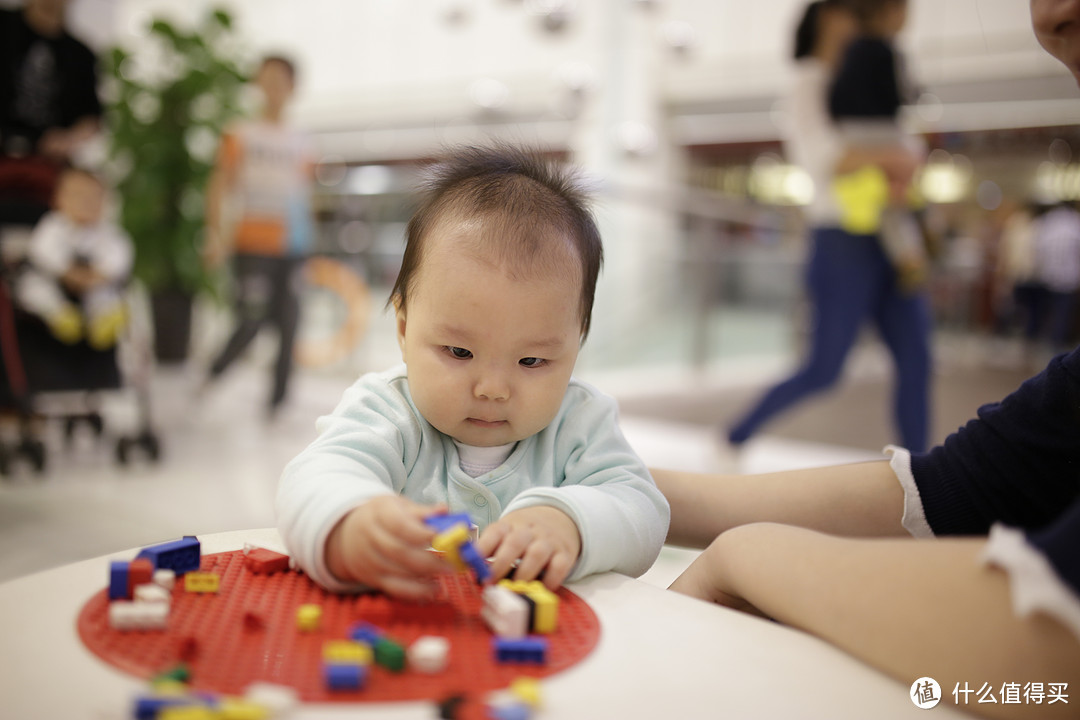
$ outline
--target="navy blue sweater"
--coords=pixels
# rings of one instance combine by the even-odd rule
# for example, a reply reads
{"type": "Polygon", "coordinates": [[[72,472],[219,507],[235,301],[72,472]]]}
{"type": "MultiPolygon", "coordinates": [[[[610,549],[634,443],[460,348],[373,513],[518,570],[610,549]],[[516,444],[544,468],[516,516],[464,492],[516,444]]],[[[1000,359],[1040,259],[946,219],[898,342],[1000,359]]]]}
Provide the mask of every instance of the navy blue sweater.
{"type": "Polygon", "coordinates": [[[904,101],[897,55],[890,43],[879,38],[860,37],[850,44],[831,87],[829,99],[829,111],[834,120],[860,119],[875,120],[895,120],[904,101]]]}
{"type": "Polygon", "coordinates": [[[1080,348],[1052,360],[1047,368],[1000,402],[981,406],[976,417],[928,453],[912,455],[911,466],[929,525],[936,535],[985,535],[995,521],[1025,530],[1029,543],[1042,551],[1061,577],[1080,595],[1080,348]]]}

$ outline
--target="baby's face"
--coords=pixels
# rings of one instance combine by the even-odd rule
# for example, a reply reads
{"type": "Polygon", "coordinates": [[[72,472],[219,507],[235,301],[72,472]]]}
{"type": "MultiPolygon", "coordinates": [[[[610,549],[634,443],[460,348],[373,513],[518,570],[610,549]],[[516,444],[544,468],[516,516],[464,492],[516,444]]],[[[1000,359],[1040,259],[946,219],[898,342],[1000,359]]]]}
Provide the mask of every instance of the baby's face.
{"type": "Polygon", "coordinates": [[[104,189],[97,181],[90,177],[76,173],[72,173],[63,177],[57,190],[56,199],[56,209],[77,225],[94,225],[101,220],[104,203],[104,189]]]}
{"type": "Polygon", "coordinates": [[[477,225],[449,220],[432,229],[426,240],[425,254],[411,289],[406,310],[397,312],[398,339],[407,366],[410,390],[418,410],[436,429],[464,443],[476,446],[496,446],[524,439],[547,426],[559,410],[578,355],[581,334],[580,273],[547,273],[532,277],[511,277],[506,270],[481,256],[466,241],[477,225]]]}

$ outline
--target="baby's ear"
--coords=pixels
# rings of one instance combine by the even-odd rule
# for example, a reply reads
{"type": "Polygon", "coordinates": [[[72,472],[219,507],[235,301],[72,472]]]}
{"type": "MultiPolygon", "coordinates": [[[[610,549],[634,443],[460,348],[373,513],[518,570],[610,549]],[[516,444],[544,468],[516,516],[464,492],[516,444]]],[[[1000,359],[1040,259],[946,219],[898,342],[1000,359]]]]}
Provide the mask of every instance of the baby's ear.
{"type": "Polygon", "coordinates": [[[404,304],[400,295],[394,295],[392,301],[395,311],[395,319],[397,339],[404,361],[405,348],[406,314],[404,304]]]}

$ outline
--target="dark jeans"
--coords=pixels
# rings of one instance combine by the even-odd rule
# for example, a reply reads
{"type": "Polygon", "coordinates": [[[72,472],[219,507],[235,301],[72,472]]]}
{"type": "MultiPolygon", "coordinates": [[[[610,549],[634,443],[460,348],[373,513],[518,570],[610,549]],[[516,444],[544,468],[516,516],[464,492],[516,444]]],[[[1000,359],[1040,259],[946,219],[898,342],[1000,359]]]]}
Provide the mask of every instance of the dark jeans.
{"type": "Polygon", "coordinates": [[[220,354],[211,366],[211,379],[220,376],[246,349],[262,327],[268,323],[276,326],[280,337],[279,351],[274,373],[273,388],[270,400],[271,408],[278,406],[285,398],[292,369],[293,353],[299,318],[299,298],[304,258],[287,256],[283,257],[237,254],[233,259],[233,269],[236,281],[234,304],[236,316],[235,329],[220,354]]]}
{"type": "Polygon", "coordinates": [[[903,293],[898,289],[895,272],[876,237],[852,235],[835,228],[821,228],[813,232],[813,250],[807,271],[807,288],[814,315],[814,326],[809,355],[796,373],[768,391],[755,407],[731,429],[729,437],[736,444],[744,442],[770,419],[808,396],[826,389],[836,382],[860,328],[866,321],[873,322],[894,359],[897,376],[894,392],[894,410],[901,443],[913,452],[925,451],[928,437],[931,317],[928,300],[923,292],[903,293]]]}

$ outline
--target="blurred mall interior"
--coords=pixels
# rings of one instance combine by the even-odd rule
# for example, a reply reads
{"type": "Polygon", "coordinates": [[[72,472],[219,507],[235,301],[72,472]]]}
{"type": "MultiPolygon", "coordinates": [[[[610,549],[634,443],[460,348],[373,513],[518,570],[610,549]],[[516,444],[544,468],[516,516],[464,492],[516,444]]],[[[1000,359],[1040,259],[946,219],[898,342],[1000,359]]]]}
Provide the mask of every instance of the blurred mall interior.
{"type": "MultiPolygon", "coordinates": [[[[807,344],[810,319],[802,283],[808,245],[803,211],[816,188],[784,152],[785,100],[792,79],[791,40],[801,0],[224,0],[70,0],[69,28],[104,58],[118,44],[131,52],[121,72],[143,80],[175,73],[148,27],[154,18],[192,27],[211,8],[227,8],[234,26],[216,48],[249,69],[264,53],[285,53],[299,65],[297,94],[288,119],[309,133],[317,149],[316,253],[345,265],[362,281],[351,294],[313,284],[305,290],[300,336],[301,360],[289,401],[271,422],[263,410],[276,338],[265,332],[237,368],[206,393],[197,392],[212,356],[230,330],[230,307],[209,293],[196,297],[188,359],[148,367],[149,407],[162,452],[157,463],[137,455],[120,467],[112,440],[133,422],[128,398],[103,397],[104,438],[80,428],[68,438],[60,421],[44,425],[47,465],[41,474],[18,462],[0,484],[0,581],[78,559],[181,535],[274,525],[273,492],[282,466],[314,437],[314,419],[331,410],[353,378],[400,361],[391,315],[383,307],[402,257],[404,230],[423,168],[447,146],[495,139],[530,145],[581,168],[593,192],[606,253],[591,328],[576,374],[619,399],[626,434],[647,463],[706,471],[748,472],[876,458],[893,441],[891,360],[872,330],[866,327],[837,387],[787,412],[737,451],[724,441],[727,424],[796,363],[807,344]]],[[[910,0],[910,21],[899,41],[917,91],[904,123],[925,140],[929,156],[920,181],[935,246],[928,284],[934,321],[931,443],[938,443],[986,402],[999,399],[1044,365],[1054,349],[1042,341],[1026,342],[1010,316],[1011,291],[999,277],[997,248],[1007,218],[1021,206],[1080,200],[1080,102],[1075,80],[1040,49],[1032,34],[1027,3],[1016,0],[910,0]]],[[[109,172],[139,173],[138,159],[108,155],[108,123],[94,152],[109,172]]],[[[135,307],[134,343],[146,348],[147,309],[135,307]]],[[[196,153],[212,156],[217,145],[194,133],[184,139],[196,153]]],[[[115,79],[102,72],[101,94],[106,103],[117,94],[115,79]]],[[[674,570],[659,570],[655,582],[666,583],[674,570]]],[[[201,213],[200,196],[186,204],[201,213]]],[[[159,112],[150,100],[140,113],[159,112]]]]}

